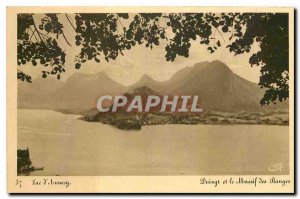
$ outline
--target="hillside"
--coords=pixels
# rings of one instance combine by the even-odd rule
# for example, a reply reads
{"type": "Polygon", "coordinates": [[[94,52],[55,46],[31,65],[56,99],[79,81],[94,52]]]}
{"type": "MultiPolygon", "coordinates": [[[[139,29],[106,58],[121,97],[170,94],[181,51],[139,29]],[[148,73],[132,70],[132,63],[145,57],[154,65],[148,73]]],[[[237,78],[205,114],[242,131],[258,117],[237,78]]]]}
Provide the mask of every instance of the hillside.
{"type": "Polygon", "coordinates": [[[197,95],[204,108],[209,110],[226,111],[232,112],[245,110],[246,111],[260,111],[261,107],[259,102],[264,92],[258,85],[240,77],[232,72],[225,64],[219,61],[214,61],[212,62],[203,62],[195,64],[193,67],[187,67],[180,70],[176,73],[168,80],[164,82],[158,82],[149,78],[143,78],[132,86],[131,89],[136,88],[136,86],[148,86],[153,89],[158,91],[163,94],[174,95],[197,95]]]}
{"type": "Polygon", "coordinates": [[[178,71],[168,80],[163,82],[155,81],[149,75],[144,75],[139,81],[132,85],[127,87],[120,84],[109,77],[103,72],[95,74],[88,74],[76,73],[64,82],[52,79],[43,79],[37,80],[32,84],[18,83],[18,107],[23,108],[38,108],[61,109],[77,109],[96,108],[96,103],[100,95],[122,95],[126,93],[132,95],[137,93],[150,94],[148,92],[163,96],[164,95],[186,95],[199,96],[199,101],[204,110],[232,112],[243,111],[258,112],[264,109],[271,109],[278,108],[287,110],[288,106],[288,102],[280,103],[276,105],[268,106],[262,109],[259,102],[265,92],[258,85],[247,80],[237,75],[231,71],[229,67],[220,61],[214,61],[212,62],[200,62],[191,67],[186,67],[178,71]]]}

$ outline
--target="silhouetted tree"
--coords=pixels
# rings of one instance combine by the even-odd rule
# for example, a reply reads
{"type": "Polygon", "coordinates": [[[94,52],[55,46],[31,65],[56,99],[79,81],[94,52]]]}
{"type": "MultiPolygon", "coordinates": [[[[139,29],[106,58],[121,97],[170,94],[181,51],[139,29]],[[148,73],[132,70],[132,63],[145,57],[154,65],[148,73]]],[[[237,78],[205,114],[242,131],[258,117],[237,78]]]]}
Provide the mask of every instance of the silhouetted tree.
{"type": "MultiPolygon", "coordinates": [[[[227,35],[230,44],[226,46],[235,55],[250,52],[251,48],[256,41],[261,49],[250,57],[249,62],[251,66],[256,65],[261,65],[260,87],[266,89],[265,94],[261,100],[262,105],[272,102],[287,100],[289,93],[289,49],[288,14],[284,13],[172,13],[165,14],[161,13],[143,13],[135,14],[130,18],[128,14],[120,13],[87,14],[77,13],[75,17],[75,24],[67,14],[47,14],[41,19],[41,23],[37,25],[33,18],[33,14],[18,14],[18,66],[31,62],[34,67],[38,62],[46,68],[42,72],[42,77],[46,78],[49,75],[56,75],[59,80],[61,73],[65,72],[65,53],[57,42],[58,37],[62,36],[68,45],[72,46],[63,32],[64,25],[59,22],[58,15],[66,18],[76,33],[75,44],[80,47],[81,51],[74,59],[74,66],[78,70],[85,61],[93,60],[99,63],[103,58],[108,62],[117,58],[119,54],[123,55],[123,51],[129,50],[136,45],[143,45],[150,48],[161,44],[162,39],[168,43],[165,47],[166,53],[166,61],[174,61],[177,56],[188,57],[192,40],[199,39],[201,45],[206,45],[209,52],[213,53],[222,45],[221,41],[214,36],[213,31],[217,31],[225,41],[224,35],[227,35]],[[122,20],[130,20],[127,26],[122,25],[122,20]],[[173,34],[166,34],[170,30],[173,34]]],[[[31,77],[18,70],[18,79],[31,82],[31,77]]]]}

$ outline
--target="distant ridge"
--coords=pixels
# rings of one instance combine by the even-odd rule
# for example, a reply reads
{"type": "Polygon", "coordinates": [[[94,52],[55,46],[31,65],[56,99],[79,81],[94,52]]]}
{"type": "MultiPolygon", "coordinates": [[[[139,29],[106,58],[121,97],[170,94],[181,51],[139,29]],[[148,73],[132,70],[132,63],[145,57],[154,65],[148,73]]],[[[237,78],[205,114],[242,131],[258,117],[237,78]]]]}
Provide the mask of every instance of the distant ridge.
{"type": "MultiPolygon", "coordinates": [[[[42,81],[34,86],[24,86],[23,84],[18,86],[18,107],[23,108],[38,108],[61,109],[95,108],[98,97],[102,95],[122,95],[125,93],[143,93],[146,95],[152,93],[159,95],[195,95],[199,96],[199,100],[206,110],[211,110],[232,112],[241,111],[250,111],[254,112],[261,111],[262,108],[259,102],[265,92],[258,85],[247,80],[233,73],[227,65],[217,60],[212,62],[203,62],[197,63],[193,66],[184,68],[176,72],[169,80],[161,82],[153,79],[147,75],[142,76],[139,81],[128,87],[122,85],[113,80],[103,72],[95,74],[88,74],[76,73],[64,82],[56,81],[52,80],[42,81]]],[[[287,108],[289,103],[280,103],[280,107],[287,108]]]]}
{"type": "Polygon", "coordinates": [[[164,82],[160,82],[153,79],[148,75],[143,75],[138,82],[137,82],[130,86],[129,87],[127,90],[129,91],[133,91],[134,89],[146,86],[149,88],[160,92],[162,88],[163,85],[164,87],[164,82]]]}

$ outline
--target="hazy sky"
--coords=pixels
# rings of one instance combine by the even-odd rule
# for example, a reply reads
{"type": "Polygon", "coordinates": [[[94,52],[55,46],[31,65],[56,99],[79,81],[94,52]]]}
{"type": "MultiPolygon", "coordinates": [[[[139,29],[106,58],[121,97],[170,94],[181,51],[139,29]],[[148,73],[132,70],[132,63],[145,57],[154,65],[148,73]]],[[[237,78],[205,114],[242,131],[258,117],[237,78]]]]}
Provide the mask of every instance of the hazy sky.
{"type": "MultiPolygon", "coordinates": [[[[147,48],[143,45],[137,45],[128,51],[123,52],[125,56],[119,55],[115,61],[106,62],[103,58],[99,64],[92,60],[83,64],[79,70],[75,69],[74,64],[74,56],[78,53],[80,48],[75,45],[75,32],[67,21],[64,15],[60,15],[60,20],[64,25],[64,31],[72,47],[68,46],[64,39],[61,36],[58,40],[59,44],[65,51],[67,55],[65,64],[66,72],[62,74],[62,80],[65,80],[75,72],[92,74],[104,71],[114,80],[125,85],[129,85],[134,83],[140,79],[145,74],[147,74],[155,80],[162,81],[169,79],[177,71],[185,67],[193,66],[196,63],[206,61],[220,60],[229,66],[232,71],[242,77],[250,81],[257,83],[259,80],[260,72],[260,68],[256,66],[251,67],[249,63],[249,57],[258,50],[258,46],[256,46],[248,53],[235,56],[226,47],[229,43],[227,35],[223,35],[225,42],[218,32],[214,30],[212,34],[221,41],[221,46],[217,51],[212,54],[207,50],[207,46],[199,44],[199,40],[192,41],[192,46],[191,46],[188,58],[181,57],[177,57],[174,62],[167,62],[165,59],[165,43],[161,43],[159,46],[155,46],[153,49],[147,48]]],[[[34,78],[42,75],[40,72],[43,68],[42,66],[34,67],[30,65],[27,65],[23,71],[29,73],[34,78]]],[[[35,16],[35,22],[40,24],[40,16],[35,16]]],[[[75,25],[75,20],[73,14],[68,14],[72,19],[75,25]]],[[[126,25],[126,21],[122,21],[122,25],[126,25]]]]}

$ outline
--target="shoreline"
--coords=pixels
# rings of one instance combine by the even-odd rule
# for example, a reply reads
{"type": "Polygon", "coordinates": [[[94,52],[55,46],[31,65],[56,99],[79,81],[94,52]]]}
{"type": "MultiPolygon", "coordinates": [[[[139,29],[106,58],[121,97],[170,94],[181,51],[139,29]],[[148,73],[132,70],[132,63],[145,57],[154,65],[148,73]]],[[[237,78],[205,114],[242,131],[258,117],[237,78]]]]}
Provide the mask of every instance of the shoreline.
{"type": "Polygon", "coordinates": [[[189,125],[260,125],[289,126],[289,120],[287,112],[279,111],[275,111],[252,113],[243,112],[235,113],[223,112],[211,111],[199,114],[188,114],[164,113],[157,112],[145,113],[132,113],[128,115],[121,112],[111,113],[100,113],[95,109],[92,108],[88,109],[44,109],[18,108],[18,110],[46,110],[53,111],[65,114],[77,115],[79,120],[90,122],[99,122],[103,124],[107,124],[113,126],[117,128],[126,130],[130,130],[134,129],[139,130],[144,126],[164,125],[168,124],[189,125]]]}

